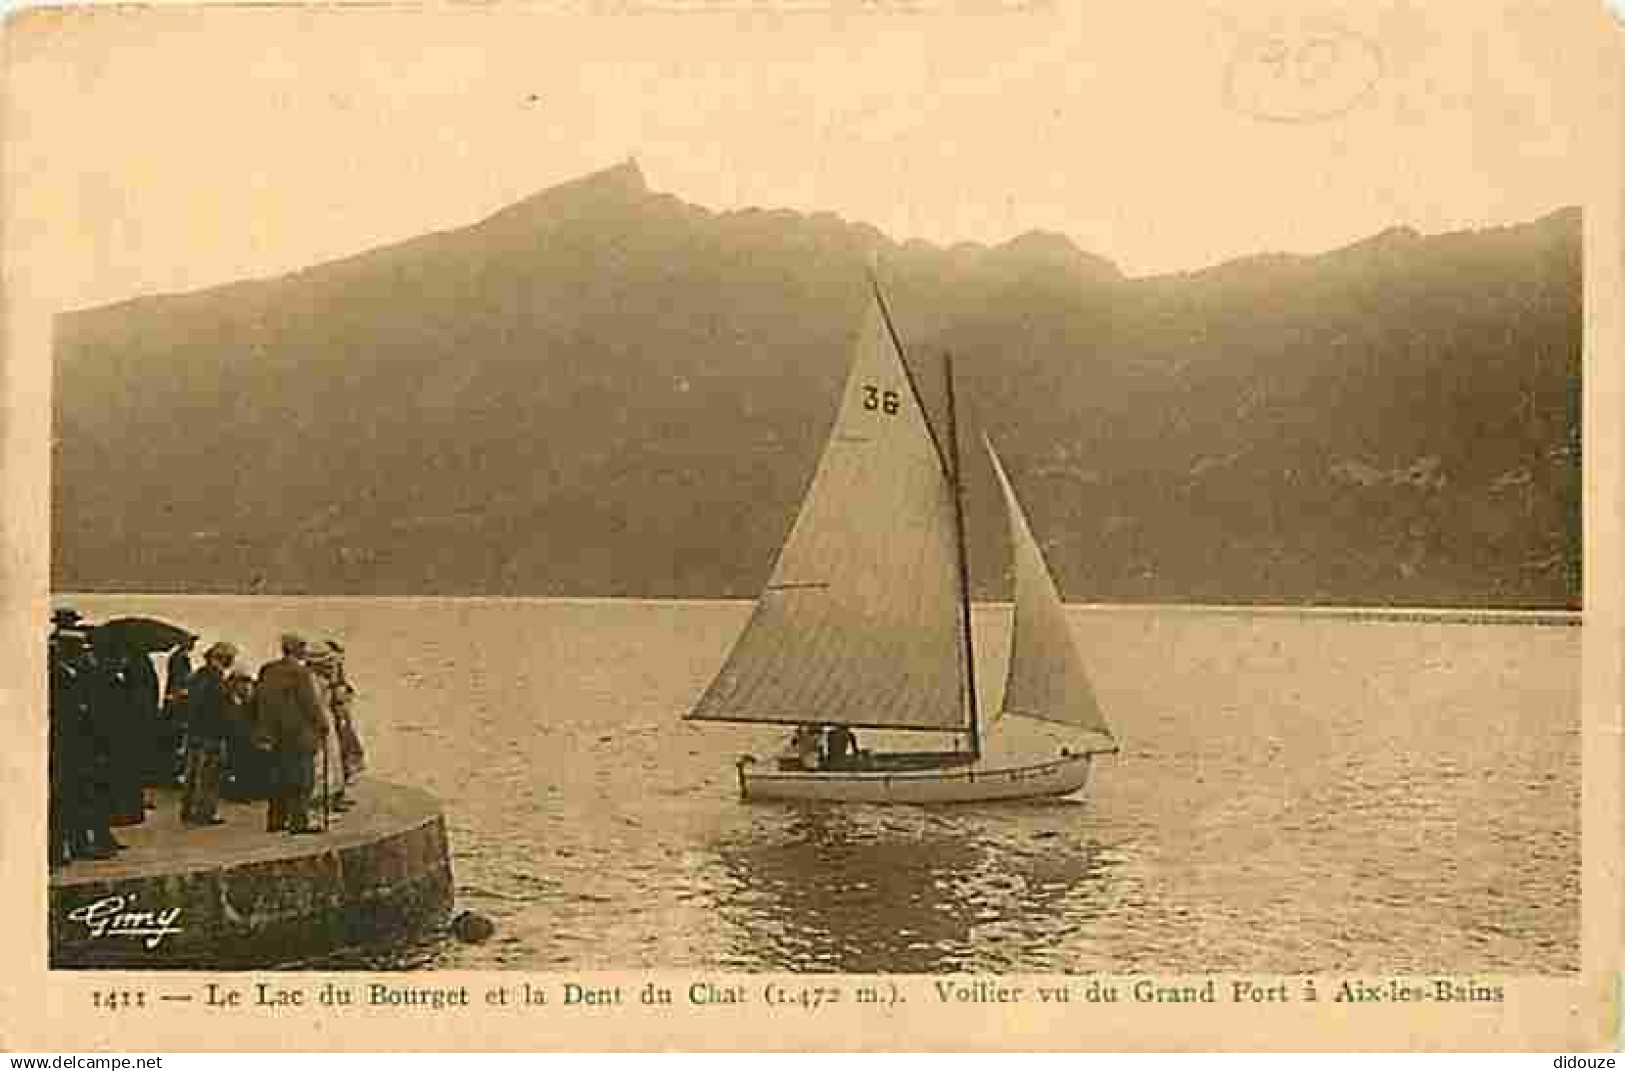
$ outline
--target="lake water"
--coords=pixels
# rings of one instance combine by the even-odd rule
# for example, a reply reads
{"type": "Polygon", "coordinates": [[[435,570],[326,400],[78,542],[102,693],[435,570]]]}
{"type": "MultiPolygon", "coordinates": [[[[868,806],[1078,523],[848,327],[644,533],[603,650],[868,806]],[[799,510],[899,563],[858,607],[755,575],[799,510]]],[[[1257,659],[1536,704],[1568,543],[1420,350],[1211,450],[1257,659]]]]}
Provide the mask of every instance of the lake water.
{"type": "MultiPolygon", "coordinates": [[[[726,655],[750,608],[735,602],[79,596],[71,603],[93,618],[145,612],[239,644],[255,668],[285,628],[345,643],[372,774],[428,788],[445,802],[459,906],[491,916],[498,936],[478,946],[442,938],[322,964],[451,968],[825,970],[849,972],[1084,971],[1574,971],[1579,961],[1580,628],[1075,609],[1072,624],[1124,751],[1101,760],[1083,798],[1051,803],[938,808],[741,804],[731,764],[739,752],[771,753],[785,732],[679,721],[726,655]]],[[[1007,611],[977,611],[985,698],[995,700],[1002,680],[1007,611]]],[[[1013,724],[993,750],[1045,746],[1013,724]]]]}

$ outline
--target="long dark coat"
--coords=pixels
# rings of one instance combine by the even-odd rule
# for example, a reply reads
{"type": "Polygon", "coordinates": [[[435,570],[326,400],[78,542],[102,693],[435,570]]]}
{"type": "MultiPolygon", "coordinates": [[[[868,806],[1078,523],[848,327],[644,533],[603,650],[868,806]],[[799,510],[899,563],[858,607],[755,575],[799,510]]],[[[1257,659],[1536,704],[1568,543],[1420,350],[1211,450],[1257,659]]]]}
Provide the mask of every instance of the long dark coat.
{"type": "Polygon", "coordinates": [[[144,822],[143,784],[146,769],[150,762],[155,731],[156,690],[149,705],[139,674],[139,663],[147,660],[145,655],[128,656],[120,654],[109,657],[95,681],[91,709],[91,735],[104,777],[112,824],[119,827],[144,822]]]}
{"type": "Polygon", "coordinates": [[[228,736],[227,697],[224,678],[219,668],[212,664],[206,664],[203,668],[191,676],[186,702],[187,733],[190,739],[203,743],[215,743],[223,740],[228,736]]]}
{"type": "Polygon", "coordinates": [[[319,750],[329,730],[328,720],[318,699],[311,671],[295,658],[286,657],[261,667],[256,689],[257,713],[257,733],[278,751],[313,754],[319,750]]]}

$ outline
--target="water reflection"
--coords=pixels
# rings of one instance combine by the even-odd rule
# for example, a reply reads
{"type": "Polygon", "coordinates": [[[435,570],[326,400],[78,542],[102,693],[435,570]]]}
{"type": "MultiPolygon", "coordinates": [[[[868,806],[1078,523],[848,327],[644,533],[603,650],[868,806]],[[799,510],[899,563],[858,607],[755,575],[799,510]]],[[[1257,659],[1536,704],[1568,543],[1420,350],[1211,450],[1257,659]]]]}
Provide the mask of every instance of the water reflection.
{"type": "Polygon", "coordinates": [[[713,844],[721,876],[716,908],[725,925],[725,967],[747,970],[936,973],[997,969],[1068,970],[1061,948],[1069,944],[1073,955],[1110,904],[1112,855],[1095,842],[1053,829],[1054,821],[1039,821],[997,831],[981,826],[977,814],[958,811],[952,817],[926,810],[810,806],[788,809],[713,844]]]}

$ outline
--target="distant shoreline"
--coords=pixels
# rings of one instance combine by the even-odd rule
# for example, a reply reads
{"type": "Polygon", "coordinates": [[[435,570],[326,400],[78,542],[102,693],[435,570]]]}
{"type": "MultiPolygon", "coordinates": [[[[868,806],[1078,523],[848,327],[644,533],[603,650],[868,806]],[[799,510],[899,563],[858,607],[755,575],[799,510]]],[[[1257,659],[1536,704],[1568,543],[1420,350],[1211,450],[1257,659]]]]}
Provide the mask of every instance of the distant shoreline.
{"type": "MultiPolygon", "coordinates": [[[[1219,617],[1296,617],[1370,621],[1378,623],[1409,623],[1578,627],[1583,621],[1583,610],[1439,607],[1317,606],[1242,604],[1126,603],[1067,603],[1068,610],[1082,613],[1167,614],[1219,617]]],[[[51,593],[52,603],[94,598],[193,600],[260,599],[269,602],[311,600],[383,603],[544,603],[589,605],[607,603],[660,606],[751,605],[754,599],[730,598],[654,598],[623,596],[353,595],[291,594],[253,594],[222,592],[146,592],[112,590],[51,593]]],[[[975,601],[977,610],[1009,611],[1011,605],[1008,601],[975,601]]]]}

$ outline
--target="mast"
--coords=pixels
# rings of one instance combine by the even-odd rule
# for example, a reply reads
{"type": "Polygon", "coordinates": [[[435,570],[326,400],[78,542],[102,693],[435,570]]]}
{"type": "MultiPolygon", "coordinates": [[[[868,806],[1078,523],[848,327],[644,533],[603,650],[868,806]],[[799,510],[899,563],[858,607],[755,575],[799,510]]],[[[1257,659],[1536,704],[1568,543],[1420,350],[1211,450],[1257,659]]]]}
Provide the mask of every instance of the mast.
{"type": "Polygon", "coordinates": [[[967,549],[964,520],[962,468],[962,459],[957,428],[954,384],[951,355],[944,353],[943,362],[945,381],[947,435],[953,460],[950,476],[953,494],[957,558],[961,600],[961,627],[964,655],[971,749],[972,756],[979,758],[981,753],[974,651],[972,634],[967,549]]]}

